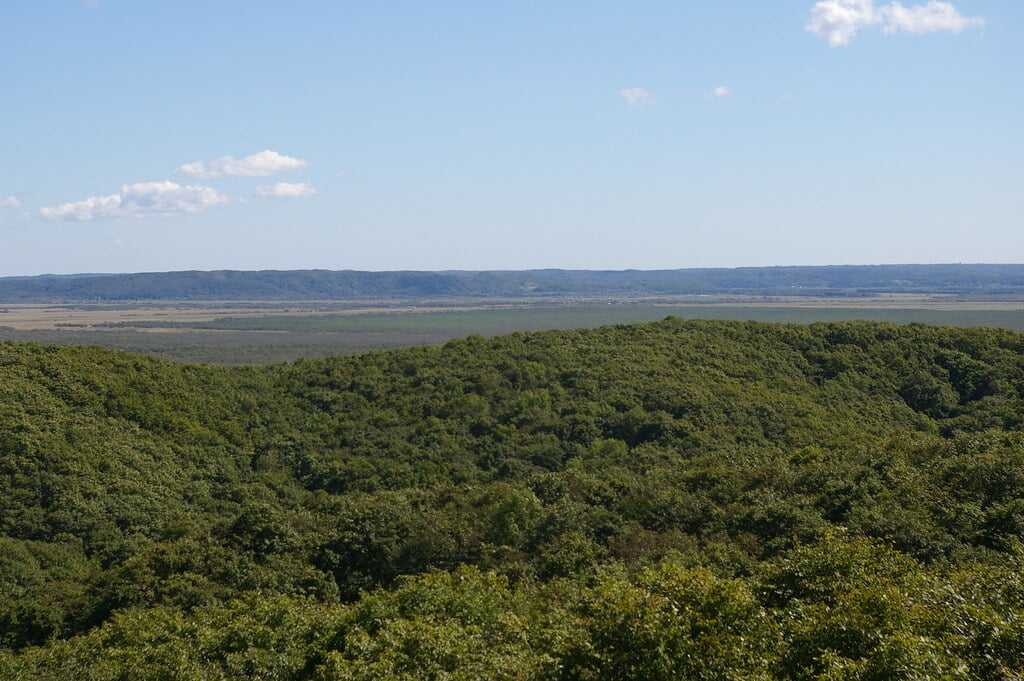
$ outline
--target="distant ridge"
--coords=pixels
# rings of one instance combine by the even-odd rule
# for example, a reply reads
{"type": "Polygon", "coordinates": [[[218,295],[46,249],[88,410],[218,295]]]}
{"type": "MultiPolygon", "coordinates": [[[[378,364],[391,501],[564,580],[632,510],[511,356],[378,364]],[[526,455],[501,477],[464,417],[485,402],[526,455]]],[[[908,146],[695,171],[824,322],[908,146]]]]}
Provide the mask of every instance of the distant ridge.
{"type": "Polygon", "coordinates": [[[47,275],[0,278],[0,302],[43,302],[166,300],[316,300],[442,298],[481,298],[571,296],[722,294],[856,296],[891,293],[1024,294],[1024,264],[883,265],[805,266],[602,271],[549,269],[514,271],[392,271],[376,272],[345,270],[238,271],[232,270],[120,274],[47,275]]]}

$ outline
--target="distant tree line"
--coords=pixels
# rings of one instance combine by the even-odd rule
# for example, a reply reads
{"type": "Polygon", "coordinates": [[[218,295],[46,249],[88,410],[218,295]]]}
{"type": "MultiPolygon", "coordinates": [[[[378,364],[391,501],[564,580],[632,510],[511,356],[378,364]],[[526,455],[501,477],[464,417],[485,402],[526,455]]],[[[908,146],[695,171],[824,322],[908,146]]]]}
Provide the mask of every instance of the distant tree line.
{"type": "Polygon", "coordinates": [[[282,271],[202,271],[0,278],[0,301],[15,302],[47,301],[196,300],[310,300],[517,297],[538,298],[556,296],[727,294],[856,296],[883,293],[967,293],[1008,294],[1024,292],[1024,264],[940,264],[930,265],[820,266],[603,271],[563,270],[418,272],[414,271],[379,272],[312,270],[282,271]]]}

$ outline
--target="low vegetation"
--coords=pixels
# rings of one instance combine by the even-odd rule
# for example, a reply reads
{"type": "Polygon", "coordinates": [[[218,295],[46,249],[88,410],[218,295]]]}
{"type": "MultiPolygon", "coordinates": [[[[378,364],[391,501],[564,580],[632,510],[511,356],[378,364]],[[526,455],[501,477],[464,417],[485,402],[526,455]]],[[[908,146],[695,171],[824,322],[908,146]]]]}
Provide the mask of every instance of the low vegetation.
{"type": "MultiPolygon", "coordinates": [[[[983,325],[1024,331],[1023,303],[899,300],[896,307],[891,299],[867,300],[860,305],[825,306],[820,299],[797,299],[802,305],[793,307],[776,301],[753,305],[711,303],[695,304],[651,304],[617,301],[583,304],[566,301],[499,307],[474,307],[466,300],[462,309],[402,307],[381,312],[310,312],[295,315],[270,306],[239,310],[236,314],[212,317],[201,308],[179,313],[187,319],[167,320],[167,310],[148,310],[129,306],[112,313],[104,309],[96,318],[120,315],[126,318],[116,321],[93,321],[76,306],[63,309],[74,311],[79,322],[58,322],[55,328],[0,328],[0,339],[67,345],[96,345],[181,361],[214,364],[259,364],[440,343],[474,334],[490,336],[522,331],[596,327],[601,325],[655,321],[670,315],[683,318],[800,323],[864,320],[904,323],[916,322],[966,327],[983,325]]],[[[20,310],[7,314],[8,321],[25,327],[20,310]]]]}

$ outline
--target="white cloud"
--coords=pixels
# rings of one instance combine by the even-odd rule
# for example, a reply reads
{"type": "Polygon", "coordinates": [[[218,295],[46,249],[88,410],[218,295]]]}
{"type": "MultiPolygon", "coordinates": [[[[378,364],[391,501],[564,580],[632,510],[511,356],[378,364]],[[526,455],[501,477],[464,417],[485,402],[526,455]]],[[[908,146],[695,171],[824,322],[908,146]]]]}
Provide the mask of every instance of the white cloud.
{"type": "Polygon", "coordinates": [[[706,95],[710,98],[725,98],[731,96],[731,91],[728,87],[724,86],[718,86],[706,95]]]}
{"type": "Polygon", "coordinates": [[[968,28],[985,25],[982,17],[963,17],[950,2],[931,1],[924,4],[906,8],[899,2],[893,2],[882,9],[886,22],[885,32],[892,33],[899,31],[914,33],[922,33],[940,31],[947,31],[958,33],[968,28]]]}
{"type": "Polygon", "coordinates": [[[255,195],[261,197],[292,198],[297,198],[311,196],[320,193],[320,190],[311,186],[304,182],[294,183],[279,182],[272,185],[261,185],[256,188],[255,195]]]}
{"type": "Polygon", "coordinates": [[[846,45],[859,30],[878,22],[880,18],[873,5],[873,0],[822,0],[814,5],[806,30],[828,41],[831,46],[846,45]]]}
{"type": "Polygon", "coordinates": [[[196,161],[182,165],[176,170],[177,174],[190,176],[206,179],[228,177],[261,177],[270,176],[281,172],[305,168],[309,165],[307,161],[300,159],[282,155],[274,151],[265,150],[238,160],[228,155],[207,163],[203,161],[196,161]]]}
{"type": "Polygon", "coordinates": [[[183,186],[171,181],[156,181],[124,185],[118,194],[90,197],[84,200],[40,209],[39,213],[43,218],[54,220],[87,221],[98,219],[160,217],[186,213],[197,213],[210,207],[228,203],[230,199],[210,187],[194,185],[183,186]]]}
{"type": "Polygon", "coordinates": [[[653,101],[653,95],[647,90],[643,88],[629,88],[618,91],[618,95],[624,99],[630,107],[636,108],[640,108],[648,104],[653,101]]]}
{"type": "Polygon", "coordinates": [[[20,201],[18,200],[16,196],[11,195],[6,198],[0,199],[0,208],[19,208],[21,205],[20,201]]]}
{"type": "Polygon", "coordinates": [[[963,17],[951,3],[932,0],[923,4],[905,7],[898,0],[876,8],[873,0],[821,0],[813,6],[806,30],[827,41],[833,47],[847,44],[862,29],[881,24],[885,33],[895,33],[901,31],[916,33],[939,31],[959,32],[967,28],[984,25],[984,18],[963,17]]]}

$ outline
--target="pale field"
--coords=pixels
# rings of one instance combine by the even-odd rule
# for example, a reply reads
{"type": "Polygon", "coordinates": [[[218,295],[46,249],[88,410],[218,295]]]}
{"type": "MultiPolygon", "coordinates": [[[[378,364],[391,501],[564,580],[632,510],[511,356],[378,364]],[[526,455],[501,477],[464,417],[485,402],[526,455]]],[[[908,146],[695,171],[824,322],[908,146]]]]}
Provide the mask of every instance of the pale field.
{"type": "MultiPolygon", "coordinates": [[[[154,302],[77,304],[0,304],[0,326],[16,330],[49,330],[94,327],[115,324],[131,327],[133,323],[162,322],[205,322],[227,318],[314,317],[327,314],[342,315],[433,313],[449,311],[546,309],[609,304],[675,307],[680,305],[697,306],[760,308],[806,308],[857,311],[908,309],[918,310],[1001,311],[1024,311],[1024,298],[1013,300],[986,299],[971,300],[955,295],[921,294],[884,294],[871,297],[769,296],[730,295],[726,296],[704,296],[700,295],[615,298],[569,298],[500,300],[422,301],[352,301],[282,302],[274,301],[179,303],[154,302]]],[[[167,328],[141,328],[138,330],[153,333],[167,332],[167,328]]]]}
{"type": "MultiPolygon", "coordinates": [[[[294,316],[313,316],[327,313],[336,314],[357,314],[390,312],[396,309],[386,306],[382,307],[322,304],[311,306],[304,304],[253,303],[253,307],[240,307],[236,304],[219,306],[215,303],[190,305],[170,305],[141,302],[137,304],[83,306],[79,305],[8,304],[0,306],[0,325],[17,330],[50,329],[68,328],[72,326],[91,327],[99,325],[141,322],[203,322],[225,317],[239,318],[283,315],[294,316]]],[[[160,332],[166,329],[146,328],[146,332],[160,332]]],[[[438,307],[429,310],[447,309],[438,307]]]]}

